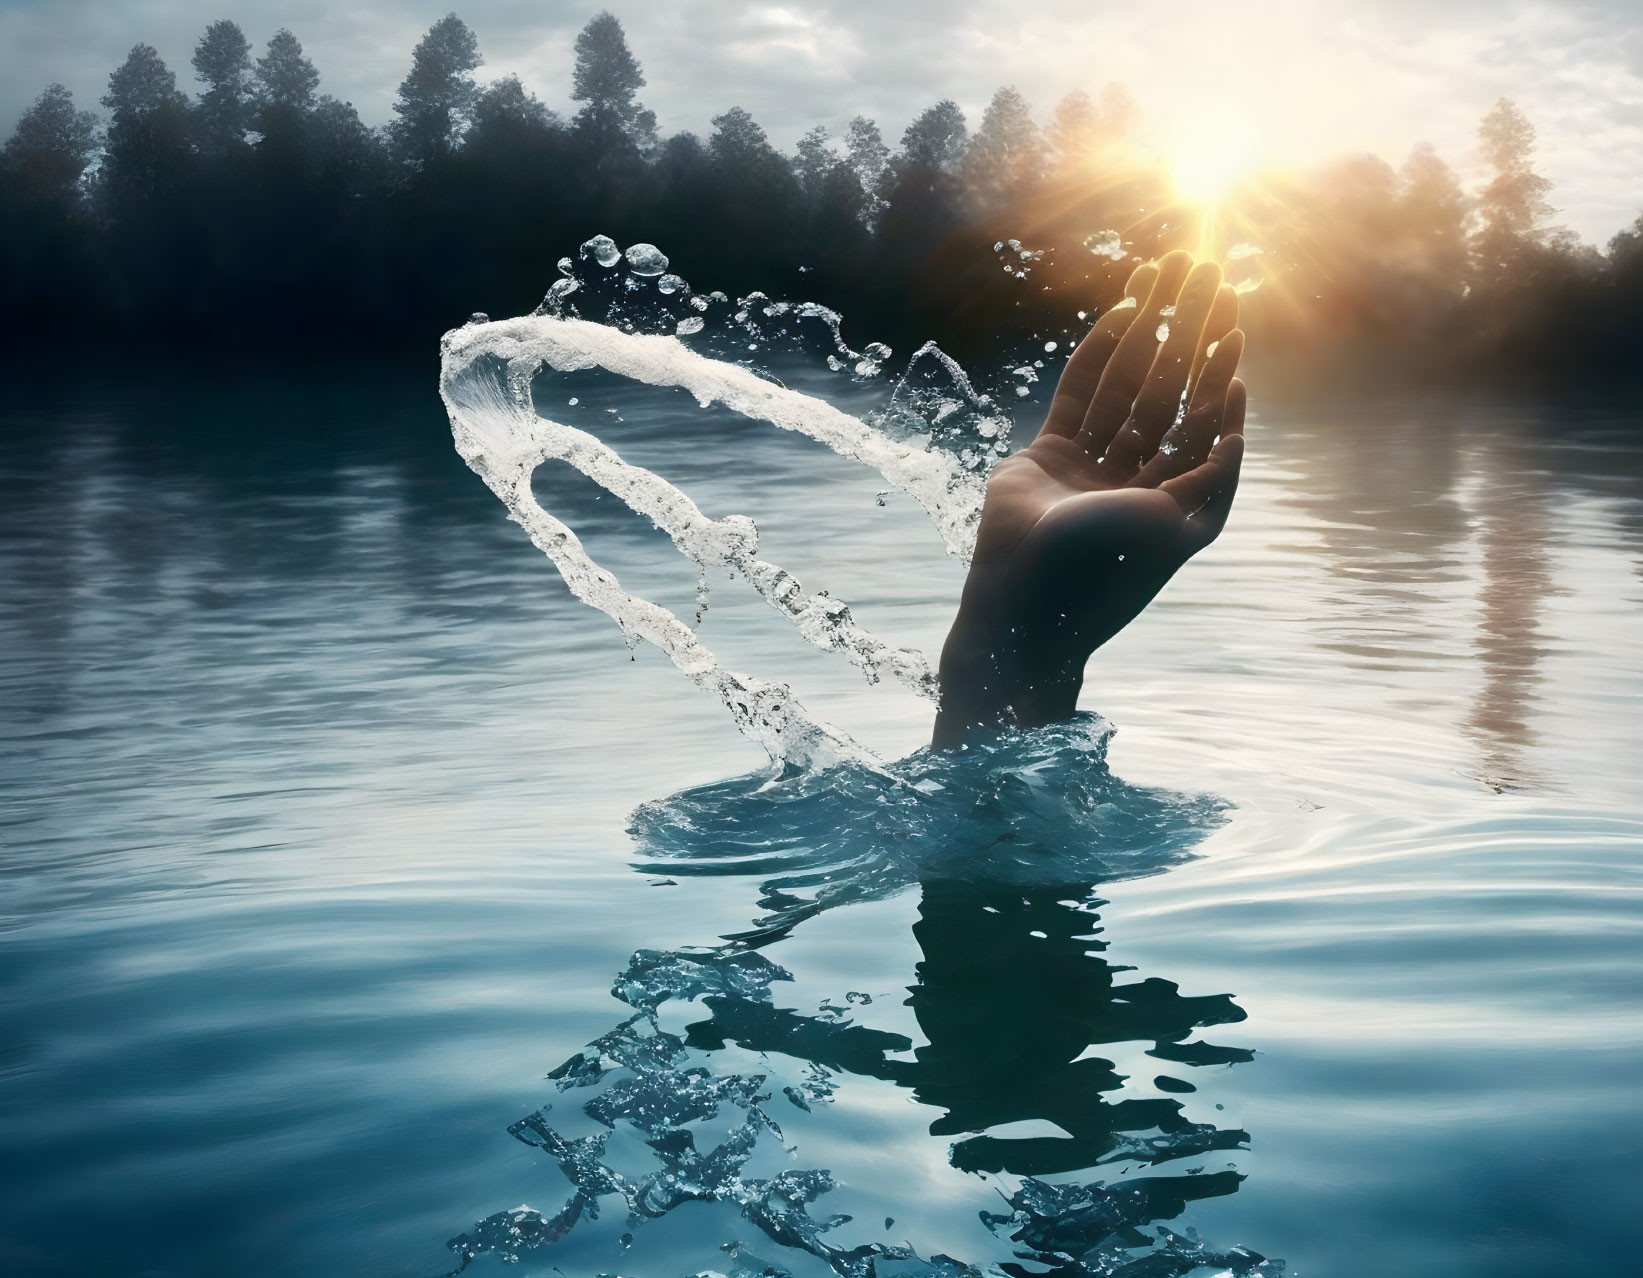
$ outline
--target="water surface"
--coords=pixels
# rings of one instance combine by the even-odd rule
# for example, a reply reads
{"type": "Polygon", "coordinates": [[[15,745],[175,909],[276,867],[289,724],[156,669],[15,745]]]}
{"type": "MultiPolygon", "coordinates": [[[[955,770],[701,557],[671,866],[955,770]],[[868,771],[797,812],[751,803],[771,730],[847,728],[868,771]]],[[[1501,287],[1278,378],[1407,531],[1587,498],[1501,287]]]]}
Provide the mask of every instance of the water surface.
{"type": "MultiPolygon", "coordinates": [[[[1113,1259],[1079,1223],[1120,1203],[1147,1238],[1193,1230],[1218,1265],[1254,1266],[1239,1245],[1303,1275],[1623,1273],[1636,1266],[1643,1062],[1643,443],[1634,414],[1613,407],[1397,394],[1350,406],[1256,398],[1244,490],[1226,535],[1092,663],[1084,704],[1117,726],[1009,759],[991,807],[884,813],[863,781],[829,796],[735,781],[764,763],[710,700],[577,602],[452,451],[429,371],[301,378],[160,372],[24,379],[0,426],[0,814],[5,892],[0,921],[0,1257],[17,1273],[443,1274],[473,1251],[473,1273],[503,1265],[497,1215],[524,1203],[550,1219],[575,1193],[547,1136],[606,1138],[602,1161],[637,1183],[681,1152],[619,1087],[673,1068],[723,1092],[713,1116],[689,1121],[698,1153],[753,1123],[738,1183],[827,1169],[834,1184],[804,1215],[853,1218],[815,1237],[775,1237],[741,1201],[682,1201],[635,1229],[618,1194],[515,1273],[839,1272],[853,1253],[899,1275],[936,1256],[1038,1272],[1085,1244],[1086,1273],[1113,1259]],[[622,1068],[607,1036],[649,1006],[680,1052],[622,1068]],[[543,1077],[607,1041],[591,1077],[543,1077]]],[[[543,389],[635,461],[667,474],[711,514],[753,514],[771,558],[844,598],[877,633],[936,651],[962,578],[915,507],[816,444],[584,374],[543,389]]],[[[702,634],[734,668],[790,680],[809,708],[891,760],[923,743],[930,708],[806,647],[738,582],[714,581],[702,634]]],[[[644,522],[571,472],[544,469],[538,492],[632,588],[694,616],[695,572],[644,522]]]]}

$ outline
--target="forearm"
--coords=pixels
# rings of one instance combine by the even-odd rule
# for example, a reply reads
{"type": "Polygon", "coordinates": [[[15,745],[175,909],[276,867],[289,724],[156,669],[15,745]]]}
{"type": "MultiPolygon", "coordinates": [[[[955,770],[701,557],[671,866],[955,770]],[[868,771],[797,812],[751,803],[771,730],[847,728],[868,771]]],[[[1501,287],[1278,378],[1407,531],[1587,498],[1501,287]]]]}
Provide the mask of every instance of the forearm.
{"type": "Polygon", "coordinates": [[[1070,717],[1074,713],[1082,683],[1082,664],[1028,649],[1021,640],[1025,627],[1001,620],[1000,611],[981,608],[967,600],[960,610],[942,650],[940,665],[941,695],[931,744],[939,750],[956,747],[1000,730],[1035,727],[1070,717]]]}

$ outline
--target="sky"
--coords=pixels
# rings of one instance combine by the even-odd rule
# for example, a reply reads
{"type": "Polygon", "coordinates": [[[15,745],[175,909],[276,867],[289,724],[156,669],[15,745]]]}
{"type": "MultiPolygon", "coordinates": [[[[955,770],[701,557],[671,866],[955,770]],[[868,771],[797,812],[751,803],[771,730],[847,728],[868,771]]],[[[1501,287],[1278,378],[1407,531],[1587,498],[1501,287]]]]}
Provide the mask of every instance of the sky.
{"type": "MultiPolygon", "coordinates": [[[[1045,119],[1062,93],[1120,81],[1140,103],[1153,141],[1164,153],[1234,145],[1246,163],[1302,169],[1337,156],[1370,152],[1398,165],[1417,142],[1430,141],[1464,176],[1477,174],[1476,123],[1500,95],[1514,98],[1540,130],[1539,166],[1554,182],[1558,221],[1599,244],[1643,213],[1643,0],[1173,0],[1165,5],[1097,0],[841,0],[752,4],[731,0],[610,0],[647,75],[641,99],[657,112],[663,131],[709,131],[711,117],[736,104],[750,111],[784,149],[814,123],[838,129],[858,112],[876,118],[892,143],[915,113],[944,96],[958,101],[975,124],[994,88],[1014,83],[1045,119]]],[[[69,86],[82,106],[95,107],[111,70],[138,40],[153,44],[191,90],[190,52],[206,24],[223,16],[237,20],[258,50],[281,25],[293,29],[322,74],[322,90],[355,103],[368,123],[385,122],[416,41],[453,3],[301,0],[0,0],[0,130],[6,133],[33,95],[54,79],[69,86]]],[[[598,5],[560,0],[454,0],[487,58],[479,79],[514,73],[550,106],[567,114],[573,40],[598,5]]]]}

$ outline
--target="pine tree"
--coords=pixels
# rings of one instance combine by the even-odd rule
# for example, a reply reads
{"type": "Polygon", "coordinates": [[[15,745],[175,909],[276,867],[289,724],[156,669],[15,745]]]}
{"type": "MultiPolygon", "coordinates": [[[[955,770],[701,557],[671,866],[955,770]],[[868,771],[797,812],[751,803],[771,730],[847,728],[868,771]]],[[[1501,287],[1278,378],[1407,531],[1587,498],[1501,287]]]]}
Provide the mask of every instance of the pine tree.
{"type": "Polygon", "coordinates": [[[910,123],[902,138],[897,167],[904,169],[913,168],[949,173],[955,170],[963,157],[967,136],[967,126],[962,110],[952,100],[943,100],[923,112],[910,123]]]}
{"type": "Polygon", "coordinates": [[[970,198],[982,211],[990,211],[1018,201],[1042,179],[1045,157],[1042,137],[1024,97],[1011,85],[996,91],[964,156],[963,170],[970,198]]]}
{"type": "Polygon", "coordinates": [[[322,185],[327,185],[334,191],[356,196],[370,190],[387,161],[379,136],[364,124],[352,103],[322,94],[306,118],[304,157],[310,170],[322,185]]]}
{"type": "Polygon", "coordinates": [[[848,122],[845,139],[846,155],[864,190],[872,194],[880,186],[889,159],[889,149],[884,142],[879,127],[872,119],[858,115],[848,122]]]}
{"type": "Polygon", "coordinates": [[[555,117],[533,94],[526,89],[516,75],[507,75],[493,82],[480,91],[475,101],[471,134],[483,132],[501,134],[548,126],[555,117]]]}
{"type": "Polygon", "coordinates": [[[192,57],[196,78],[207,87],[199,96],[196,114],[199,124],[199,135],[206,149],[219,152],[243,145],[250,115],[252,95],[250,45],[237,24],[227,19],[211,23],[198,43],[192,57]]]}
{"type": "Polygon", "coordinates": [[[1078,90],[1066,94],[1057,105],[1049,141],[1054,149],[1057,178],[1065,181],[1087,177],[1096,163],[1100,148],[1099,113],[1095,103],[1085,91],[1078,90]]]}
{"type": "Polygon", "coordinates": [[[1458,292],[1465,282],[1467,200],[1454,173],[1429,143],[1420,143],[1412,151],[1399,172],[1401,189],[1398,204],[1405,248],[1412,270],[1448,291],[1458,292]]]}
{"type": "Polygon", "coordinates": [[[1534,250],[1546,242],[1546,220],[1553,211],[1545,200],[1552,183],[1534,170],[1532,162],[1536,137],[1534,128],[1513,101],[1501,97],[1482,122],[1479,129],[1480,150],[1495,174],[1478,199],[1481,223],[1473,242],[1482,279],[1498,286],[1508,284],[1526,268],[1534,250]]]}
{"type": "Polygon", "coordinates": [[[830,171],[842,161],[832,146],[828,129],[822,125],[817,125],[805,133],[797,143],[794,168],[807,199],[813,202],[819,198],[830,171]]]}
{"type": "Polygon", "coordinates": [[[72,93],[59,82],[49,85],[23,114],[0,154],[0,163],[9,182],[27,203],[71,205],[78,201],[80,181],[90,163],[97,143],[98,128],[95,114],[75,109],[72,93]]]}
{"type": "Polygon", "coordinates": [[[586,103],[576,117],[576,128],[593,147],[631,147],[648,156],[656,148],[656,122],[654,114],[637,101],[637,91],[646,83],[639,63],[629,48],[621,22],[609,12],[601,12],[588,22],[575,41],[576,62],[573,71],[572,100],[586,103]]]}
{"type": "Polygon", "coordinates": [[[304,54],[303,47],[290,30],[282,28],[269,40],[265,56],[257,60],[255,77],[258,103],[264,111],[271,108],[300,112],[312,111],[320,76],[312,63],[304,54]]]}
{"type": "Polygon", "coordinates": [[[398,118],[392,130],[401,156],[414,167],[423,167],[450,154],[462,129],[471,116],[477,92],[471,73],[483,63],[474,34],[453,12],[434,24],[414,50],[411,70],[399,87],[394,109],[398,118]]]}
{"type": "Polygon", "coordinates": [[[265,179],[278,183],[292,183],[310,166],[310,132],[316,107],[316,91],[321,76],[305,54],[301,44],[290,30],[281,28],[268,42],[264,56],[256,60],[254,75],[254,123],[261,136],[257,149],[265,179]]]}
{"type": "Polygon", "coordinates": [[[133,47],[124,63],[111,74],[108,91],[100,101],[110,113],[102,177],[110,196],[117,204],[147,200],[179,179],[189,154],[187,98],[176,88],[175,77],[153,46],[141,43],[133,47]]]}
{"type": "Polygon", "coordinates": [[[764,129],[742,107],[733,107],[712,120],[714,131],[709,140],[709,151],[716,165],[727,178],[762,177],[787,172],[787,165],[770,144],[764,129]]]}

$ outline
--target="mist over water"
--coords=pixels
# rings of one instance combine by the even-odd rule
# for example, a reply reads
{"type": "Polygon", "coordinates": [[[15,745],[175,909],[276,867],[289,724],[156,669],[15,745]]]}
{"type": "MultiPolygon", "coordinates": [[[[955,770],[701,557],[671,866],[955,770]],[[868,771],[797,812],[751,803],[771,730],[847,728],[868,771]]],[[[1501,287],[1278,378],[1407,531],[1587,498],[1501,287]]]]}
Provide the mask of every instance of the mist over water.
{"type": "Polygon", "coordinates": [[[0,812],[6,856],[1,1236],[19,1272],[628,1274],[1219,1273],[1414,1275],[1624,1272],[1637,1252],[1629,1185],[1643,1147],[1639,788],[1643,625],[1643,453],[1618,407],[1396,395],[1365,403],[1285,401],[1256,387],[1245,487],[1227,534],[1092,664],[1081,720],[955,759],[924,754],[932,705],[889,653],[936,651],[964,569],[910,492],[727,393],[865,424],[886,444],[952,458],[960,492],[989,418],[1032,428],[1053,368],[1015,397],[1014,357],[969,383],[932,358],[842,354],[827,318],[694,299],[576,265],[583,311],[458,329],[477,357],[445,390],[464,415],[505,422],[548,460],[503,488],[558,521],[623,592],[669,612],[722,669],[781,684],[851,755],[779,767],[664,657],[576,599],[458,454],[430,387],[366,370],[342,379],[83,373],[9,404],[0,514],[0,630],[0,812]],[[614,376],[603,359],[551,361],[521,400],[505,343],[532,362],[552,325],[649,360],[651,329],[589,302],[601,278],[633,303],[705,316],[689,368],[728,394],[614,376]],[[792,600],[848,600],[851,629],[795,634],[792,600]],[[781,565],[800,593],[757,590],[753,562],[781,565]],[[637,514],[588,475],[634,484],[637,514]]]}

